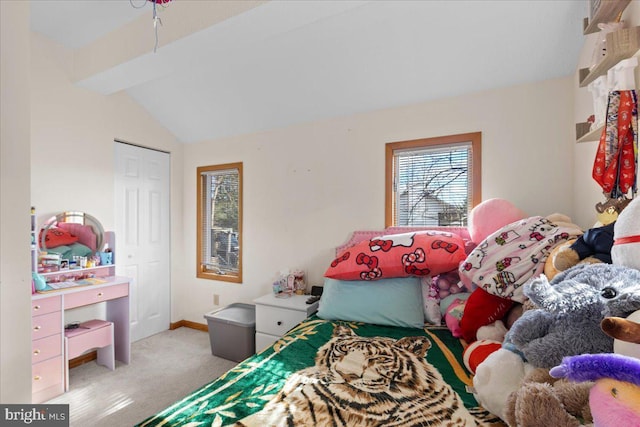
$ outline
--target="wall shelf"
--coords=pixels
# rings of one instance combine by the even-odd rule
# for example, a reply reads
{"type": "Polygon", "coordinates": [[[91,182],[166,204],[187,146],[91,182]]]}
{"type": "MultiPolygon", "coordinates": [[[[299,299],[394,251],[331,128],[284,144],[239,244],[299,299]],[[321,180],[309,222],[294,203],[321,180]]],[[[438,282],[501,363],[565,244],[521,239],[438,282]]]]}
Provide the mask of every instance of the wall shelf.
{"type": "Polygon", "coordinates": [[[606,38],[607,52],[603,59],[593,69],[585,68],[579,70],[579,87],[585,87],[599,77],[606,74],[608,70],[622,60],[634,56],[640,49],[640,26],[624,29],[607,34],[606,38]]]}
{"type": "Polygon", "coordinates": [[[613,22],[621,12],[627,7],[631,0],[618,0],[614,1],[610,0],[603,0],[598,2],[599,3],[598,8],[594,14],[592,10],[592,19],[584,18],[583,27],[583,34],[588,34],[600,31],[597,24],[602,23],[613,22]]]}
{"type": "Polygon", "coordinates": [[[595,141],[599,140],[601,135],[605,125],[600,126],[593,130],[590,130],[585,132],[585,128],[588,129],[590,128],[590,123],[586,122],[581,123],[576,123],[576,138],[577,138],[576,142],[579,143],[595,141]]]}

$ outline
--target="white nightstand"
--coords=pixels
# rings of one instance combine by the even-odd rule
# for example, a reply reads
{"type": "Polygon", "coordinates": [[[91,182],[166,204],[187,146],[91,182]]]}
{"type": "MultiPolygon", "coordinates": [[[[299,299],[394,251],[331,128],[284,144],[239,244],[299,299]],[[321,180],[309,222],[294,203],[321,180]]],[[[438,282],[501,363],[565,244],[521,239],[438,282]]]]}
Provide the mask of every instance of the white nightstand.
{"type": "Polygon", "coordinates": [[[309,304],[305,303],[312,295],[293,295],[288,298],[278,298],[273,294],[268,294],[254,300],[256,311],[256,331],[255,336],[256,346],[256,352],[259,352],[272,344],[280,338],[287,332],[303,320],[318,311],[319,301],[309,304]]]}

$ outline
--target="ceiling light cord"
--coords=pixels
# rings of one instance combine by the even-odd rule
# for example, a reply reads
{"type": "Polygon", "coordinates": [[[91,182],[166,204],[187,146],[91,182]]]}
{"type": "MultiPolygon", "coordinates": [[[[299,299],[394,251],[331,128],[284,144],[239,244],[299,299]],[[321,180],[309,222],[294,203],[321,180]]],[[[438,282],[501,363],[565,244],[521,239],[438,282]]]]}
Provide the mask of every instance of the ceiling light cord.
{"type": "Polygon", "coordinates": [[[153,4],[153,21],[155,40],[154,48],[153,52],[156,53],[159,44],[158,29],[158,24],[162,25],[162,22],[160,18],[157,13],[157,4],[160,3],[162,7],[167,7],[163,4],[169,2],[172,0],[142,0],[142,3],[140,5],[136,5],[133,0],[128,0],[133,8],[139,9],[145,6],[148,1],[153,4]]]}
{"type": "Polygon", "coordinates": [[[161,26],[163,24],[162,23],[161,19],[157,16],[157,11],[156,7],[157,3],[153,1],[153,21],[155,36],[154,54],[155,53],[156,53],[158,46],[159,42],[158,35],[158,24],[159,22],[161,26]]]}

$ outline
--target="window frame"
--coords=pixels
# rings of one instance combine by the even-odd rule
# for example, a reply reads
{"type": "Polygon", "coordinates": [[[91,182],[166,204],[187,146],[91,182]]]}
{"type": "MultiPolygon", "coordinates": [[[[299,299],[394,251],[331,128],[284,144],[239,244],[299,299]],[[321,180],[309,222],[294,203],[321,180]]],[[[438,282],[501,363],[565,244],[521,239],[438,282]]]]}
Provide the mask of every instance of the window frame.
{"type": "Polygon", "coordinates": [[[385,146],[385,227],[391,227],[396,226],[393,222],[394,218],[393,214],[395,205],[394,194],[393,190],[395,174],[394,167],[394,152],[397,150],[428,148],[465,143],[471,143],[471,161],[472,169],[469,175],[471,180],[472,202],[473,207],[477,206],[481,201],[481,132],[467,133],[403,141],[386,143],[385,146]]]}
{"type": "Polygon", "coordinates": [[[235,283],[242,283],[242,264],[243,240],[242,236],[243,210],[243,162],[230,163],[216,165],[202,166],[197,168],[197,216],[196,223],[197,227],[196,268],[196,277],[205,279],[225,281],[235,283]],[[220,274],[211,269],[207,269],[203,262],[203,241],[206,231],[206,237],[210,242],[211,236],[210,231],[203,230],[203,218],[204,200],[203,193],[206,188],[203,173],[215,171],[223,171],[226,170],[237,170],[238,176],[238,234],[237,239],[239,248],[238,251],[238,269],[237,274],[220,274]]]}

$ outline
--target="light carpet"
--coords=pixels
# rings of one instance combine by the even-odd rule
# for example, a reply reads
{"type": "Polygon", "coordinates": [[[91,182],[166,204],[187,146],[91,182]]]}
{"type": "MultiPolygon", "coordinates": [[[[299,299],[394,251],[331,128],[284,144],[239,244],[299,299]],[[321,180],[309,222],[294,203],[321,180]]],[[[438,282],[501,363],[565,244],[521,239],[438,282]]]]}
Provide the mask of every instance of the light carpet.
{"type": "Polygon", "coordinates": [[[236,362],[212,356],[208,333],[184,327],[163,332],[133,343],[131,349],[131,363],[127,365],[117,361],[115,372],[99,365],[94,361],[82,365],[70,370],[70,391],[47,402],[57,404],[70,404],[70,425],[80,427],[124,427],[131,426],[156,413],[203,385],[218,377],[231,368],[235,366],[236,362]]]}

